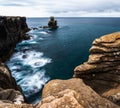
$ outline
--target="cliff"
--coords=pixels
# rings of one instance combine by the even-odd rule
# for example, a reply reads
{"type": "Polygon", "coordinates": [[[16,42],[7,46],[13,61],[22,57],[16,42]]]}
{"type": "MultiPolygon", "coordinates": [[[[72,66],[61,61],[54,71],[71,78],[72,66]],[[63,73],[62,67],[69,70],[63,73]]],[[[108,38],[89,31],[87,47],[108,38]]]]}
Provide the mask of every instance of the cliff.
{"type": "MultiPolygon", "coordinates": [[[[7,66],[2,62],[4,62],[9,59],[9,58],[12,54],[14,52],[14,48],[15,48],[17,43],[25,39],[29,39],[29,36],[25,33],[29,31],[29,29],[26,22],[26,18],[24,17],[10,17],[0,16],[0,108],[6,108],[4,107],[10,108],[14,108],[14,107],[18,108],[22,108],[22,106],[26,106],[24,103],[25,103],[25,99],[21,89],[20,86],[17,85],[15,80],[12,76],[10,71],[7,66]],[[17,105],[17,104],[21,104],[22,105],[17,105]],[[22,104],[23,102],[23,105],[22,104]]],[[[32,106],[33,105],[29,105],[27,106],[32,106]]]]}
{"type": "Polygon", "coordinates": [[[103,96],[109,99],[115,103],[120,105],[120,32],[116,32],[118,33],[109,34],[101,37],[102,38],[96,39],[95,39],[91,48],[90,49],[90,55],[88,61],[84,63],[83,64],[76,67],[74,71],[74,76],[80,78],[82,78],[86,84],[93,88],[94,90],[102,96],[103,96]]]}
{"type": "Polygon", "coordinates": [[[47,83],[44,87],[42,95],[42,101],[35,105],[27,104],[21,89],[19,85],[17,85],[15,80],[12,76],[10,71],[6,65],[3,62],[8,59],[13,52],[15,47],[17,43],[24,39],[28,39],[28,37],[26,37],[26,33],[29,29],[27,26],[25,17],[0,17],[0,108],[120,108],[120,72],[119,74],[120,66],[120,58],[119,60],[120,52],[120,32],[107,35],[95,40],[90,50],[90,55],[88,61],[81,65],[76,67],[74,73],[74,77],[78,77],[76,78],[72,78],[68,80],[53,80],[47,83]]]}
{"type": "Polygon", "coordinates": [[[43,90],[42,99],[43,100],[39,103],[37,108],[49,108],[47,107],[56,108],[120,108],[120,32],[116,32],[118,33],[114,33],[106,35],[94,40],[92,47],[90,49],[90,55],[88,61],[76,67],[74,71],[74,76],[75,78],[67,80],[55,80],[48,82],[45,86],[43,90]]]}
{"type": "Polygon", "coordinates": [[[24,39],[29,39],[29,38],[26,34],[27,31],[29,31],[29,29],[26,23],[26,18],[24,17],[8,17],[0,16],[0,61],[4,61],[3,62],[7,60],[14,51],[13,51],[17,43],[24,39]]]}
{"type": "Polygon", "coordinates": [[[42,101],[38,104],[37,108],[118,108],[120,107],[116,105],[104,98],[103,98],[99,95],[93,90],[88,86],[84,84],[84,83],[81,79],[75,78],[67,80],[53,80],[46,84],[43,90],[42,99],[42,101]]]}
{"type": "Polygon", "coordinates": [[[17,85],[15,80],[12,76],[10,71],[7,66],[3,63],[0,63],[0,108],[33,108],[33,105],[27,104],[24,103],[26,102],[23,93],[22,95],[22,91],[20,87],[20,86],[17,85]]]}

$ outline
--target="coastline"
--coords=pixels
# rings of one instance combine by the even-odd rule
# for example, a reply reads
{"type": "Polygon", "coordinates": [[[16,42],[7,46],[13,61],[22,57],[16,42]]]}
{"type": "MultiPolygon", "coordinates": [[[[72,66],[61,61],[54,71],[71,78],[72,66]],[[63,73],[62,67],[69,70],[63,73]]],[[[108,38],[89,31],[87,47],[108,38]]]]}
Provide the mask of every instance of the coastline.
{"type": "MultiPolygon", "coordinates": [[[[109,104],[109,108],[118,108],[120,107],[116,105],[106,99],[103,99],[102,96],[96,95],[96,92],[90,88],[90,94],[88,91],[89,98],[92,98],[91,93],[92,91],[93,93],[93,97],[96,96],[100,97],[98,99],[92,99],[92,101],[86,100],[86,98],[80,98],[76,98],[76,96],[80,97],[81,95],[81,94],[85,96],[85,94],[83,91],[79,92],[78,93],[79,89],[83,89],[81,88],[79,88],[79,84],[82,85],[82,83],[85,87],[89,87],[83,84],[85,83],[79,80],[81,79],[76,79],[76,78],[69,80],[71,81],[64,80],[66,81],[60,81],[60,82],[56,80],[55,81],[51,81],[44,87],[43,94],[42,98],[43,98],[41,102],[37,105],[36,106],[32,105],[24,105],[21,103],[26,103],[23,96],[21,100],[21,90],[15,86],[17,86],[17,85],[13,77],[13,80],[10,72],[8,68],[2,63],[1,64],[1,73],[6,73],[5,76],[11,80],[11,83],[9,84],[8,81],[4,79],[2,80],[4,81],[10,85],[10,87],[8,86],[7,88],[1,87],[2,88],[6,90],[7,89],[11,89],[11,88],[15,90],[13,93],[14,94],[18,94],[18,96],[17,98],[15,97],[11,99],[6,103],[3,102],[5,101],[2,101],[3,106],[4,105],[8,105],[7,104],[12,108],[14,108],[10,106],[15,106],[13,107],[20,106],[15,104],[20,104],[21,106],[31,108],[35,107],[38,108],[47,108],[47,103],[48,101],[50,107],[52,105],[54,106],[51,108],[56,108],[55,104],[58,104],[58,102],[60,106],[58,106],[62,108],[62,104],[65,106],[63,108],[68,105],[72,105],[74,103],[79,108],[89,108],[89,105],[93,107],[93,108],[97,108],[95,106],[99,104],[98,102],[97,102],[100,98],[102,106],[105,108],[107,108],[107,106],[105,106],[104,101],[109,104]],[[66,99],[69,100],[71,99],[71,101],[65,102],[67,103],[62,103],[63,100],[65,101],[66,99]],[[94,102],[95,105],[90,105],[93,100],[94,102]],[[14,100],[19,100],[18,103],[14,102],[14,100]],[[81,100],[87,101],[83,104],[82,102],[81,100]],[[20,93],[16,92],[16,90],[20,91],[20,93]],[[60,100],[56,103],[55,100],[60,100]],[[79,82],[79,83],[75,84],[75,82],[79,82]],[[52,88],[51,84],[52,85],[53,83],[53,88],[52,88]],[[89,104],[85,103],[88,102],[89,104]],[[70,85],[72,86],[67,86],[70,85]],[[65,96],[67,95],[68,97],[65,96]],[[76,102],[77,100],[77,104],[76,102]],[[71,95],[68,95],[69,94],[71,95]],[[10,101],[12,102],[9,102],[10,101]]],[[[7,50],[6,54],[5,52],[4,54],[4,50],[1,50],[1,52],[3,52],[1,59],[2,62],[6,61],[10,57],[13,52],[15,47],[18,42],[22,41],[22,39],[26,39],[24,37],[26,32],[29,30],[26,23],[25,16],[24,18],[22,17],[23,18],[21,22],[19,22],[19,20],[17,20],[18,24],[16,27],[12,29],[8,26],[8,31],[12,32],[11,33],[10,35],[5,35],[9,37],[10,37],[10,39],[9,39],[11,43],[7,42],[5,42],[7,45],[7,47],[10,46],[7,50]],[[22,29],[21,23],[25,26],[22,29]],[[15,31],[14,30],[15,28],[19,29],[15,31]],[[13,38],[11,39],[11,37],[15,37],[13,38]],[[20,37],[17,37],[18,36],[20,37]]],[[[9,25],[9,21],[11,21],[13,26],[14,24],[15,19],[21,19],[21,17],[15,17],[14,16],[13,21],[11,17],[9,18],[8,19],[5,16],[5,20],[7,19],[8,21],[4,24],[9,25]]],[[[3,25],[2,24],[1,28],[7,27],[3,25]]],[[[76,71],[75,69],[75,75],[78,70],[76,71]]],[[[118,34],[115,34],[120,36],[119,32],[118,34]]],[[[85,88],[84,90],[88,89],[89,88],[85,88]]],[[[6,100],[7,99],[0,99],[2,100],[6,100]]],[[[3,33],[4,35],[4,32],[0,32],[3,33]]],[[[7,37],[4,39],[6,40],[7,37]]],[[[5,31],[7,30],[5,29],[4,29],[5,31]]],[[[115,38],[112,39],[115,40],[115,38]]],[[[4,46],[0,45],[2,46],[1,48],[4,46]]],[[[83,80],[85,79],[83,78],[82,78],[83,80]]],[[[11,93],[11,92],[12,91],[8,92],[11,93]]],[[[3,37],[2,39],[4,40],[3,37]]],[[[107,38],[106,40],[108,40],[107,38]]],[[[5,107],[1,107],[3,108],[5,107]]],[[[118,45],[119,47],[119,44],[118,45]]],[[[118,65],[119,67],[119,64],[118,65]]],[[[84,78],[84,75],[83,76],[84,78]]]]}
{"type": "MultiPolygon", "coordinates": [[[[12,77],[11,72],[5,63],[6,61],[10,59],[10,58],[14,52],[14,50],[17,44],[23,40],[29,39],[30,38],[26,33],[30,30],[27,25],[26,22],[26,18],[24,17],[10,17],[0,16],[0,75],[1,73],[0,80],[0,84],[1,82],[0,88],[3,93],[2,95],[1,93],[3,99],[1,100],[4,100],[4,94],[5,96],[7,92],[8,93],[6,97],[10,95],[10,94],[14,97],[9,97],[8,100],[9,100],[9,98],[11,99],[10,100],[15,101],[13,100],[18,99],[18,104],[19,102],[19,98],[21,102],[25,102],[26,100],[24,94],[23,95],[22,90],[20,86],[18,85],[17,84],[14,78],[12,77]],[[4,82],[4,86],[3,84],[4,82]],[[16,97],[17,96],[19,97],[16,97]]],[[[16,101],[17,103],[17,100],[16,101]]]]}

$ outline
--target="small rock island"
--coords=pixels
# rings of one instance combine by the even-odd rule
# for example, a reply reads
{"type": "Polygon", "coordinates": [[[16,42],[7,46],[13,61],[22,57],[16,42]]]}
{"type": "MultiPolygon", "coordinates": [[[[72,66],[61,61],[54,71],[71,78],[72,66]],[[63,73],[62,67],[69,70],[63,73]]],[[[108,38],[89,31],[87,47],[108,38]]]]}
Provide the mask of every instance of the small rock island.
{"type": "Polygon", "coordinates": [[[51,16],[49,22],[48,21],[48,26],[43,26],[43,28],[56,29],[58,28],[57,24],[57,20],[54,19],[54,16],[51,16]]]}
{"type": "MultiPolygon", "coordinates": [[[[26,40],[26,34],[29,30],[25,17],[16,17],[0,16],[0,108],[120,108],[120,32],[105,35],[101,37],[94,40],[90,49],[90,55],[88,59],[85,63],[81,64],[74,69],[74,78],[71,78],[67,80],[60,80],[58,79],[49,81],[44,87],[42,93],[42,98],[40,102],[36,104],[37,105],[27,103],[26,99],[21,88],[17,83],[15,79],[12,75],[10,70],[6,64],[5,64],[8,59],[9,61],[9,59],[14,52],[14,50],[17,44],[23,40],[26,40]]],[[[54,17],[51,17],[49,23],[48,21],[48,26],[45,27],[56,29],[58,27],[57,23],[54,19],[54,17]]]]}
{"type": "Polygon", "coordinates": [[[51,15],[50,20],[48,23],[48,27],[54,29],[58,28],[57,24],[57,20],[54,20],[54,17],[52,16],[51,15]]]}

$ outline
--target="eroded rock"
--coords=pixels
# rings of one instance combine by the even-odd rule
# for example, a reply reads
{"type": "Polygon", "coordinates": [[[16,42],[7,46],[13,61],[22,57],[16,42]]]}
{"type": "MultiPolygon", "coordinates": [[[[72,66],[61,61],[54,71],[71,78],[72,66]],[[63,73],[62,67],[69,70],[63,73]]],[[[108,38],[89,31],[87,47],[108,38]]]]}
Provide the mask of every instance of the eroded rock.
{"type": "Polygon", "coordinates": [[[4,101],[0,101],[0,108],[35,108],[33,105],[29,104],[15,104],[8,102],[4,101]]]}
{"type": "Polygon", "coordinates": [[[17,85],[15,80],[12,76],[10,71],[7,66],[3,63],[0,63],[0,100],[8,100],[14,103],[24,103],[25,101],[24,97],[22,93],[22,91],[20,87],[20,86],[17,85]]]}
{"type": "Polygon", "coordinates": [[[56,21],[52,15],[50,18],[50,21],[48,23],[48,28],[50,28],[54,29],[58,28],[57,23],[57,19],[56,21]]]}
{"type": "Polygon", "coordinates": [[[90,55],[88,61],[76,67],[74,71],[74,77],[78,77],[83,79],[85,83],[92,87],[96,92],[105,97],[106,97],[116,103],[117,101],[117,104],[120,104],[120,98],[117,98],[120,96],[115,96],[115,95],[120,93],[120,32],[116,32],[118,33],[114,33],[106,35],[94,40],[92,47],[90,49],[90,55]],[[110,99],[113,98],[115,99],[110,99]]]}
{"type": "Polygon", "coordinates": [[[46,84],[43,90],[42,99],[42,101],[38,104],[36,108],[118,108],[120,107],[107,100],[101,97],[88,86],[85,85],[81,79],[79,79],[73,78],[75,79],[63,80],[53,80],[46,84]]]}
{"type": "Polygon", "coordinates": [[[4,89],[13,89],[21,91],[21,89],[16,83],[15,79],[13,78],[9,69],[4,63],[0,63],[0,87],[4,89]]]}
{"type": "Polygon", "coordinates": [[[28,39],[29,38],[28,34],[26,37],[26,33],[29,29],[26,23],[26,18],[24,17],[4,17],[0,16],[0,108],[33,108],[32,105],[22,104],[26,102],[23,93],[22,95],[22,91],[19,85],[18,86],[15,80],[12,76],[10,71],[8,67],[3,63],[1,62],[4,62],[9,59],[9,58],[12,54],[17,43],[22,40],[24,39],[28,39]]]}

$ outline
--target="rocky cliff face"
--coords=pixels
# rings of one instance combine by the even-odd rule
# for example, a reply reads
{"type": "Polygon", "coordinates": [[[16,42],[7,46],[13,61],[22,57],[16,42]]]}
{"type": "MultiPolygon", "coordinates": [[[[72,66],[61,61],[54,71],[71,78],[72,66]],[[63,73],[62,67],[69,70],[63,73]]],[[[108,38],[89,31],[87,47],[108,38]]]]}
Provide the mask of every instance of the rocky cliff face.
{"type": "Polygon", "coordinates": [[[59,80],[55,80],[51,81],[47,84],[45,86],[43,90],[43,95],[41,103],[39,103],[38,108],[46,108],[50,107],[55,108],[59,107],[62,108],[71,108],[69,107],[76,108],[120,108],[120,31],[116,33],[110,34],[103,36],[99,39],[95,39],[91,48],[90,49],[90,55],[88,61],[76,67],[74,71],[74,77],[80,78],[82,79],[59,80]]]}
{"type": "Polygon", "coordinates": [[[26,18],[24,17],[6,17],[0,16],[0,57],[1,61],[4,61],[9,58],[13,51],[15,47],[18,42],[24,39],[26,39],[29,37],[24,34],[29,30],[29,29],[26,23],[26,18]]]}
{"type": "Polygon", "coordinates": [[[86,84],[90,86],[98,93],[102,96],[103,96],[111,100],[115,103],[120,105],[120,32],[116,32],[118,33],[109,34],[101,37],[102,38],[96,39],[95,40],[91,48],[90,49],[90,55],[88,61],[84,63],[83,64],[76,67],[74,71],[74,76],[77,77],[82,78],[86,84]]]}
{"type": "Polygon", "coordinates": [[[7,66],[3,63],[12,53],[16,44],[23,39],[28,39],[25,35],[25,33],[29,30],[26,23],[26,19],[23,17],[0,17],[0,108],[120,108],[120,32],[107,35],[95,40],[93,43],[93,45],[90,50],[90,55],[88,61],[81,65],[75,68],[75,71],[74,76],[80,78],[74,78],[67,80],[53,80],[49,82],[45,86],[43,90],[42,99],[39,103],[35,105],[27,104],[21,90],[20,86],[17,85],[15,80],[12,76],[10,71],[7,66]]]}
{"type": "Polygon", "coordinates": [[[10,71],[7,66],[3,63],[4,61],[8,60],[8,59],[14,51],[14,49],[17,43],[24,39],[28,39],[28,36],[26,36],[26,33],[29,29],[26,23],[26,18],[24,17],[4,17],[0,16],[0,108],[26,108],[27,105],[29,107],[27,108],[32,108],[30,107],[34,105],[28,105],[23,103],[25,103],[25,99],[21,89],[20,86],[17,85],[15,80],[12,76],[10,71]],[[21,105],[16,105],[19,104],[21,105]]]}
{"type": "Polygon", "coordinates": [[[25,99],[23,93],[22,95],[22,91],[20,87],[20,86],[17,85],[15,80],[12,76],[10,71],[7,66],[3,63],[0,63],[0,108],[33,108],[33,105],[31,105],[25,104],[25,99]]]}

